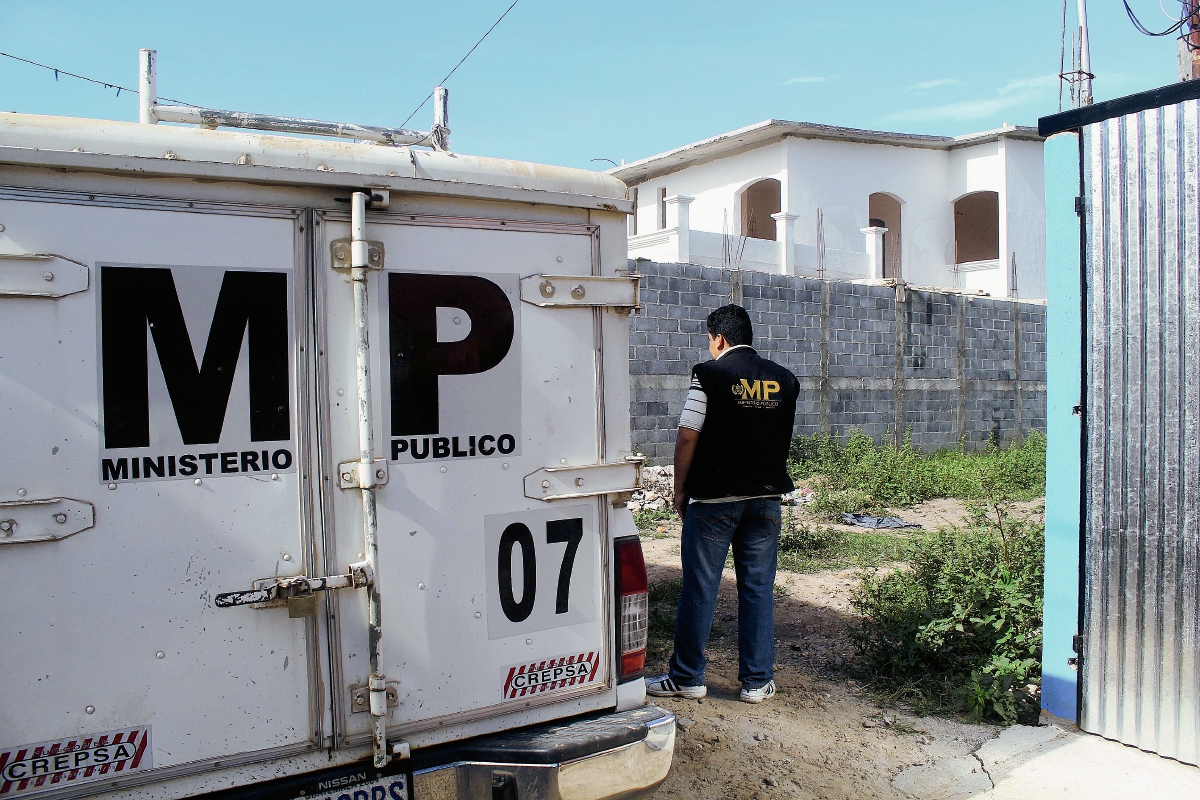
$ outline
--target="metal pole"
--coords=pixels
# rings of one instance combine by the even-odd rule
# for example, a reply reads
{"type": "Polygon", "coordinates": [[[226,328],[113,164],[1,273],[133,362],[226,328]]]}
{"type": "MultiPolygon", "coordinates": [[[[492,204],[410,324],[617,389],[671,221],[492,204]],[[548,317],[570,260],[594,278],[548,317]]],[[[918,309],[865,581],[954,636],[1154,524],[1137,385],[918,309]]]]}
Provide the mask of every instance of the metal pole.
{"type": "Polygon", "coordinates": [[[146,124],[156,124],[158,120],[154,113],[154,108],[157,103],[157,83],[156,68],[157,54],[155,49],[140,49],[139,54],[139,123],[146,124]]]}
{"type": "Polygon", "coordinates": [[[1080,31],[1080,70],[1081,106],[1092,104],[1092,95],[1090,59],[1087,19],[1086,0],[1077,0],[1077,12],[1080,31]]]}
{"type": "Polygon", "coordinates": [[[448,120],[448,91],[444,86],[435,87],[434,117],[433,126],[431,130],[431,138],[434,148],[439,151],[450,151],[450,130],[448,120]]]}
{"type": "Polygon", "coordinates": [[[448,91],[445,87],[439,86],[435,88],[434,122],[434,126],[448,128],[448,91]]]}
{"type": "Polygon", "coordinates": [[[364,554],[375,578],[368,587],[369,623],[369,658],[370,662],[369,703],[373,726],[374,765],[378,768],[388,764],[386,724],[387,707],[385,678],[380,669],[381,611],[378,562],[377,524],[373,446],[373,431],[368,323],[368,243],[366,239],[366,210],[368,195],[363,192],[353,192],[351,204],[351,277],[354,293],[359,448],[358,481],[362,496],[363,514],[364,554]]]}

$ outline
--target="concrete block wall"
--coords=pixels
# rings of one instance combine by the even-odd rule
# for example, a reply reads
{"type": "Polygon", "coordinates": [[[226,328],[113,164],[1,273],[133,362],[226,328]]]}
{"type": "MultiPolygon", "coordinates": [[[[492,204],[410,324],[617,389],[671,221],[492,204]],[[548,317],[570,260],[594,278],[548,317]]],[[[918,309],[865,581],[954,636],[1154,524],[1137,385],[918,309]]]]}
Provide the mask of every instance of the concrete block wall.
{"type": "Polygon", "coordinates": [[[739,272],[696,265],[630,261],[631,270],[642,274],[642,313],[632,317],[630,352],[633,447],[661,464],[671,461],[677,424],[694,362],[708,358],[705,320],[710,311],[733,300],[748,309],[754,325],[756,350],[797,374],[801,384],[795,430],[802,434],[829,433],[843,438],[856,429],[880,441],[896,441],[910,431],[915,446],[927,452],[959,444],[975,449],[992,440],[1002,445],[1031,430],[1046,431],[1046,306],[1002,299],[745,271],[739,272]]]}

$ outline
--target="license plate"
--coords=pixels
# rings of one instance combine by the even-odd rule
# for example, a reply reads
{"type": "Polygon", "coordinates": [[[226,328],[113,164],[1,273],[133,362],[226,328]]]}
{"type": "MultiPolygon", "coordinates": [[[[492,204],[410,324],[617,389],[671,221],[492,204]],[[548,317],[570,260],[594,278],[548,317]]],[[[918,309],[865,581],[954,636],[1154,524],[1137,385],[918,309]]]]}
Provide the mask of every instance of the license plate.
{"type": "Polygon", "coordinates": [[[282,778],[204,795],[204,800],[411,800],[411,773],[406,762],[395,762],[382,770],[376,770],[371,765],[359,762],[311,773],[282,778]]]}
{"type": "Polygon", "coordinates": [[[332,787],[306,796],[305,800],[411,800],[407,774],[380,777],[355,784],[332,787]]]}

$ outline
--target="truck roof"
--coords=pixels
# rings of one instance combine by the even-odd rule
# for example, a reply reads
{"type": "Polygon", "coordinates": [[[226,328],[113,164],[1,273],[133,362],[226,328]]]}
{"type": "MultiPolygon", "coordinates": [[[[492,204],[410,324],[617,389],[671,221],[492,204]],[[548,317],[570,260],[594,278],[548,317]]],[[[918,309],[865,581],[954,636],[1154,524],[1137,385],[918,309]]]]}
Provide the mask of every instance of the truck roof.
{"type": "Polygon", "coordinates": [[[0,112],[0,164],[295,185],[370,186],[405,192],[458,195],[626,212],[632,211],[625,184],[613,176],[595,171],[373,143],[167,125],[0,112]]]}

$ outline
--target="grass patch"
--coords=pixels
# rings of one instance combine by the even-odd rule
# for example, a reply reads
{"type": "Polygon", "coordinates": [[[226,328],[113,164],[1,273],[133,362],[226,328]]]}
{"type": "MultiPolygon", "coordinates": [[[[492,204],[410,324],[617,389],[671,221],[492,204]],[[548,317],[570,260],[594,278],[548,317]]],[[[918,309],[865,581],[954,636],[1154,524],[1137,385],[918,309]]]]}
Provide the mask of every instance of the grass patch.
{"type": "Polygon", "coordinates": [[[678,579],[653,584],[649,588],[649,608],[647,658],[648,662],[661,663],[670,657],[672,651],[677,607],[682,581],[678,579]]]}
{"type": "Polygon", "coordinates": [[[1041,637],[1044,561],[1044,524],[1032,520],[1012,518],[1001,501],[974,505],[971,523],[966,528],[943,528],[913,538],[909,569],[867,574],[852,597],[852,604],[865,618],[853,634],[862,657],[857,661],[862,679],[889,699],[910,704],[919,713],[952,709],[963,710],[974,720],[989,718],[1008,724],[1037,718],[1038,702],[1026,686],[1040,684],[1041,637]]]}
{"type": "MultiPolygon", "coordinates": [[[[681,579],[675,579],[649,585],[649,625],[647,651],[647,664],[658,664],[666,662],[673,650],[676,615],[682,584],[681,579]]],[[[714,624],[711,629],[710,640],[722,638],[725,634],[724,630],[714,624]]]]}
{"type": "Polygon", "coordinates": [[[898,448],[893,442],[879,446],[870,437],[857,432],[843,442],[831,436],[799,436],[792,442],[788,466],[793,479],[811,484],[817,495],[810,509],[824,518],[837,519],[840,514],[907,506],[933,498],[1028,500],[1044,495],[1046,437],[1033,431],[1020,442],[1001,448],[990,444],[978,452],[967,452],[962,446],[927,455],[915,450],[908,436],[898,448]]]}
{"type": "Polygon", "coordinates": [[[780,535],[778,565],[780,569],[802,573],[810,573],[850,567],[872,568],[891,563],[906,561],[912,553],[912,539],[909,535],[886,532],[844,532],[824,526],[809,526],[799,522],[791,511],[785,511],[780,535]]]}
{"type": "Polygon", "coordinates": [[[640,532],[652,532],[665,523],[672,521],[675,517],[674,510],[665,508],[656,510],[650,509],[643,509],[633,514],[634,520],[637,527],[640,532]]]}

